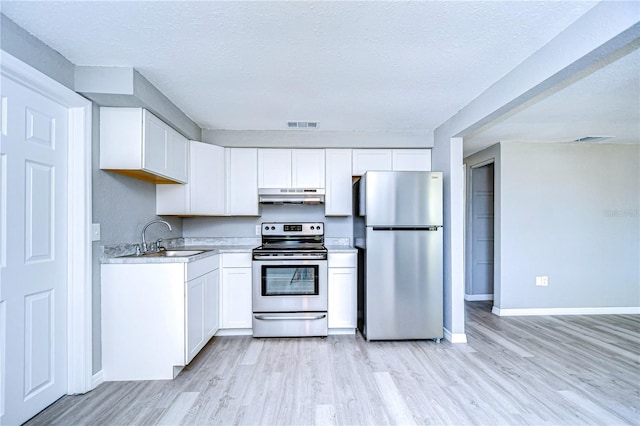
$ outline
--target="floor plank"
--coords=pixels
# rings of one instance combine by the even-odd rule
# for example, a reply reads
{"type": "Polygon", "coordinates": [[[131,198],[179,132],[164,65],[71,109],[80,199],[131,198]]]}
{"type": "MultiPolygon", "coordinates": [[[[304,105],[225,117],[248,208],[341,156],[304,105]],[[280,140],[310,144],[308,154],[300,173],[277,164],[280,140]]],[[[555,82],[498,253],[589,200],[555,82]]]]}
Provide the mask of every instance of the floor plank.
{"type": "Polygon", "coordinates": [[[437,424],[523,425],[536,424],[640,424],[640,316],[628,315],[578,316],[500,317],[491,314],[491,302],[466,302],[466,328],[468,343],[454,345],[446,341],[366,342],[360,335],[319,338],[254,339],[250,336],[215,337],[174,381],[132,382],[107,382],[85,395],[64,397],[29,421],[27,425],[155,425],[166,424],[273,425],[346,424],[350,425],[437,424]]]}

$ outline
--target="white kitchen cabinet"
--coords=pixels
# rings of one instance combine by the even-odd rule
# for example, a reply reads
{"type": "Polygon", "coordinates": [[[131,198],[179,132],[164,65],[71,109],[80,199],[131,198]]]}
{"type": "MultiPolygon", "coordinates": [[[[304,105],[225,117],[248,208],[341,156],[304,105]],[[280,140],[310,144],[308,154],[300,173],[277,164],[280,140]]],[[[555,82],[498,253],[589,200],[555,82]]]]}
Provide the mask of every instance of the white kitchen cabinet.
{"type": "Polygon", "coordinates": [[[219,269],[213,271],[201,276],[187,282],[186,311],[186,362],[189,363],[200,351],[217,331],[219,327],[219,269]]]}
{"type": "Polygon", "coordinates": [[[431,149],[354,149],[353,153],[352,172],[354,176],[361,176],[367,171],[431,171],[431,149]]]}
{"type": "Polygon", "coordinates": [[[162,184],[156,185],[156,215],[183,215],[216,216],[225,214],[225,148],[205,143],[190,140],[189,153],[190,163],[188,184],[182,185],[174,185],[162,184]]]}
{"type": "Polygon", "coordinates": [[[324,188],[325,184],[325,180],[324,149],[258,149],[258,188],[324,188]]]}
{"type": "Polygon", "coordinates": [[[325,216],[347,216],[352,215],[352,149],[325,149],[325,171],[326,192],[325,199],[325,216]]]}
{"type": "Polygon", "coordinates": [[[291,154],[292,168],[292,175],[291,179],[293,188],[325,188],[325,150],[321,149],[293,149],[291,154]]]}
{"type": "Polygon", "coordinates": [[[392,152],[392,167],[394,171],[431,171],[431,149],[394,149],[392,152]]]}
{"type": "Polygon", "coordinates": [[[219,315],[217,286],[218,282],[219,256],[213,255],[193,262],[118,264],[101,264],[102,368],[105,381],[173,379],[191,360],[215,333],[219,315]]]}
{"type": "Polygon", "coordinates": [[[388,171],[392,170],[392,153],[390,149],[353,149],[352,170],[352,174],[355,176],[361,176],[367,171],[388,171]]]}
{"type": "Polygon", "coordinates": [[[328,326],[330,334],[347,333],[354,333],[357,326],[357,253],[329,253],[328,260],[328,326]]]}
{"type": "Polygon", "coordinates": [[[287,149],[258,149],[258,188],[291,188],[291,150],[287,149]]]}
{"type": "Polygon", "coordinates": [[[221,308],[221,329],[252,329],[252,282],[251,253],[223,253],[222,258],[221,308]]]}
{"type": "Polygon", "coordinates": [[[225,148],[226,160],[226,214],[232,216],[259,216],[258,191],[258,150],[255,148],[225,148]]]}
{"type": "Polygon", "coordinates": [[[147,181],[157,183],[186,183],[188,179],[188,141],[171,127],[145,109],[140,108],[101,107],[100,112],[100,168],[147,181]]]}

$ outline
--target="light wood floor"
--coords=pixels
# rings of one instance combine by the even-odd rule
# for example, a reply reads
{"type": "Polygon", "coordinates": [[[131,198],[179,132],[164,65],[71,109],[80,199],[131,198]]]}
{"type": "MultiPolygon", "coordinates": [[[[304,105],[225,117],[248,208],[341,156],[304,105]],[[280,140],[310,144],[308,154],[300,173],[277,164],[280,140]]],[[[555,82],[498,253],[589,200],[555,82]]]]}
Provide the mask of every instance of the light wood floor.
{"type": "Polygon", "coordinates": [[[104,383],[86,395],[64,397],[30,421],[29,425],[52,424],[162,424],[268,424],[481,424],[485,425],[552,424],[640,424],[640,316],[627,315],[500,318],[490,313],[491,302],[467,302],[467,344],[426,341],[368,343],[359,336],[331,336],[327,338],[281,339],[254,339],[250,337],[216,337],[174,381],[104,383]]]}

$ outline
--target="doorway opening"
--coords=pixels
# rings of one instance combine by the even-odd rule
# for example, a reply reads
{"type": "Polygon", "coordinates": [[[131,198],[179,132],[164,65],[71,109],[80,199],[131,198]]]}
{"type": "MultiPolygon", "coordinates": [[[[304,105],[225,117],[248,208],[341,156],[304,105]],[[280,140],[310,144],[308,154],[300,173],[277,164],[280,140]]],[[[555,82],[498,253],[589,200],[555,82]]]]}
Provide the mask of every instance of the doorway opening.
{"type": "Polygon", "coordinates": [[[465,287],[465,301],[492,301],[494,296],[494,169],[494,160],[470,167],[469,202],[469,217],[468,221],[469,231],[469,257],[467,277],[465,287]]]}

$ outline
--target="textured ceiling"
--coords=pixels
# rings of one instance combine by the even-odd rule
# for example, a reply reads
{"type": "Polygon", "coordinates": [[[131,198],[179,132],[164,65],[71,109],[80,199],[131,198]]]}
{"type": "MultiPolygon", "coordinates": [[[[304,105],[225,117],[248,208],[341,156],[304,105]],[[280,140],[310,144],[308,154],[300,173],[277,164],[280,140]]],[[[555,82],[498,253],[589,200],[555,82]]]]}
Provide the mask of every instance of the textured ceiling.
{"type": "Polygon", "coordinates": [[[580,138],[591,136],[605,136],[614,137],[601,142],[626,144],[633,143],[640,143],[640,41],[636,42],[616,54],[604,59],[586,72],[577,76],[563,87],[555,88],[552,92],[544,94],[504,117],[465,137],[464,142],[465,157],[497,142],[570,142],[580,138]]]}
{"type": "Polygon", "coordinates": [[[77,65],[134,67],[202,128],[242,130],[284,130],[288,120],[319,121],[319,130],[351,130],[384,131],[433,130],[586,12],[595,2],[500,1],[350,2],[292,2],[152,1],[130,2],[82,1],[1,1],[1,12],[77,65]]]}

